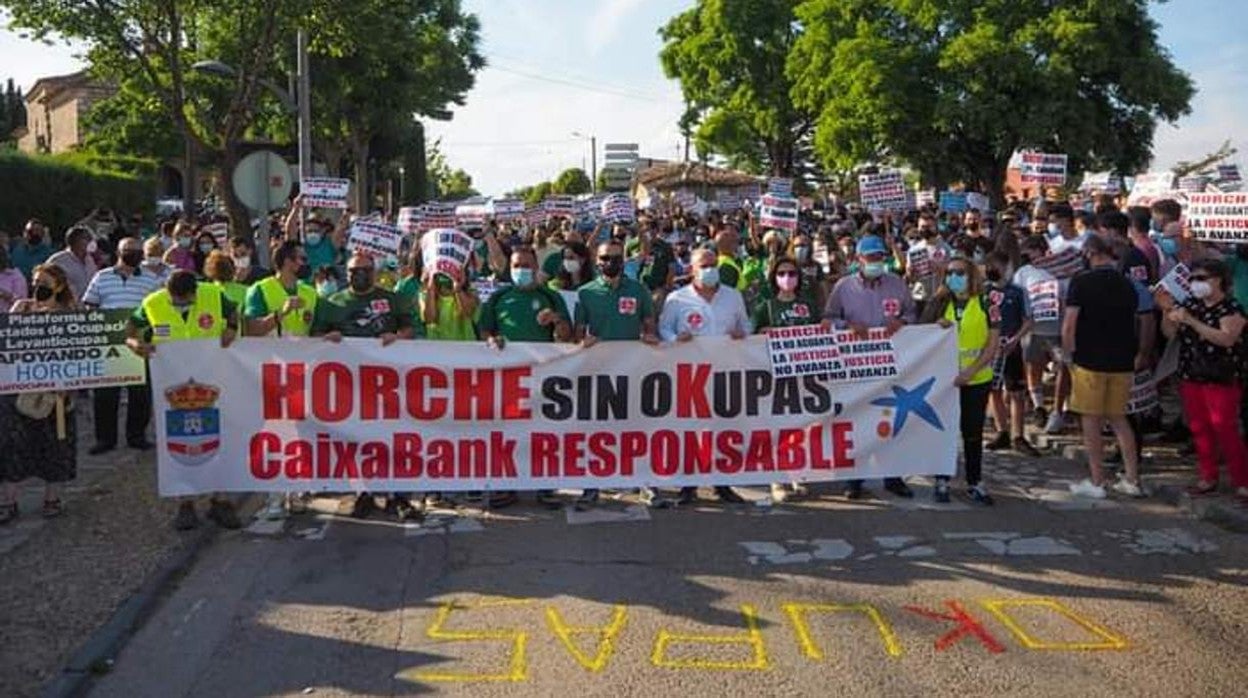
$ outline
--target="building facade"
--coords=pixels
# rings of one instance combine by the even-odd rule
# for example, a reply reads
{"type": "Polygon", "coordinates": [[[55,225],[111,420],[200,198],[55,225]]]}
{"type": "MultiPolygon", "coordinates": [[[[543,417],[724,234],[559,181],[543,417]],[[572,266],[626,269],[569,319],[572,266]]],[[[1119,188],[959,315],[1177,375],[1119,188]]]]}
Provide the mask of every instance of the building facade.
{"type": "Polygon", "coordinates": [[[18,149],[29,154],[53,154],[73,150],[81,145],[85,136],[85,118],[92,105],[114,93],[114,88],[91,78],[85,70],[73,74],[40,78],[26,93],[27,125],[18,138],[18,149]]]}

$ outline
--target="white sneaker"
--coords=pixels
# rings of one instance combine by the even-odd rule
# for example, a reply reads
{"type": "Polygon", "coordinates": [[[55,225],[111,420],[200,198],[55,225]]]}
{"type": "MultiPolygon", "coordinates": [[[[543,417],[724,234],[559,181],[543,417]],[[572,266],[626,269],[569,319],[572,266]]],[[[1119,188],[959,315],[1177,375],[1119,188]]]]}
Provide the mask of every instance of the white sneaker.
{"type": "Polygon", "coordinates": [[[265,520],[280,520],[286,518],[287,514],[285,506],[285,495],[280,493],[273,493],[268,496],[262,515],[265,520]]]}
{"type": "Polygon", "coordinates": [[[1135,498],[1143,498],[1148,496],[1140,484],[1132,483],[1124,477],[1120,476],[1117,480],[1111,487],[1112,490],[1120,494],[1135,498]]]}
{"type": "Polygon", "coordinates": [[[1055,435],[1062,433],[1066,429],[1065,420],[1065,414],[1056,411],[1050,414],[1044,430],[1046,434],[1055,435]]]}
{"type": "Polygon", "coordinates": [[[1105,488],[1095,484],[1089,479],[1085,479],[1080,482],[1069,486],[1070,493],[1077,497],[1096,499],[1105,499],[1107,495],[1105,488]]]}
{"type": "Polygon", "coordinates": [[[770,493],[772,501],[776,503],[783,503],[788,497],[788,491],[784,485],[780,483],[772,483],[770,486],[770,493]]]}

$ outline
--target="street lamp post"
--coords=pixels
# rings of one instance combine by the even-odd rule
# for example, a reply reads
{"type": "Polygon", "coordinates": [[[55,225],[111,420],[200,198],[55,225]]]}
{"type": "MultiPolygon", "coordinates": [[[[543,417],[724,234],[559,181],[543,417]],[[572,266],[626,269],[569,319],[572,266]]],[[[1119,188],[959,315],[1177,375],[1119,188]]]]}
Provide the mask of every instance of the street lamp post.
{"type": "Polygon", "coordinates": [[[587,136],[576,131],[573,131],[572,136],[583,140],[589,139],[591,147],[591,192],[597,194],[597,176],[596,153],[596,136],[592,135],[587,136]]]}

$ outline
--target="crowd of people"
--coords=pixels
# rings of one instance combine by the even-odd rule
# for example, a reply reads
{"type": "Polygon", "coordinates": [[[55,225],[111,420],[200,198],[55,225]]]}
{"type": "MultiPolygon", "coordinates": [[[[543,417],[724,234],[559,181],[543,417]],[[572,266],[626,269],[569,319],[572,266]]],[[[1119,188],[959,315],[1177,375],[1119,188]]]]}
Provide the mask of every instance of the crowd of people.
{"type": "MultiPolygon", "coordinates": [[[[1160,388],[1177,391],[1184,411],[1167,436],[1189,442],[1198,464],[1193,496],[1217,493],[1221,462],[1241,503],[1248,504],[1243,334],[1248,293],[1248,245],[1207,245],[1186,234],[1178,202],[1163,199],[1143,208],[1105,195],[1089,201],[1014,201],[995,215],[927,206],[904,212],[869,212],[851,203],[802,212],[797,230],[764,229],[750,208],[696,215],[673,206],[638,212],[633,223],[549,218],[540,224],[487,220],[469,231],[476,247],[460,274],[426,270],[420,246],[409,239],[396,255],[353,253],[348,247],[349,214],[334,219],[305,209],[298,197],[274,225],[221,238],[202,220],[145,221],[97,211],[63,235],[63,249],[54,250],[45,226],[32,218],[19,238],[0,240],[0,307],[15,314],[85,308],[130,310],[129,347],[145,357],[174,341],[215,338],[225,347],[237,336],[376,338],[384,345],[412,339],[487,343],[500,348],[507,342],[685,342],[714,334],[738,339],[776,327],[819,324],[865,335],[874,327],[893,333],[910,324],[933,324],[957,333],[963,476],[967,500],[987,507],[994,503],[982,477],[984,449],[1038,456],[1024,424],[1056,435],[1079,426],[1086,447],[1088,477],[1070,488],[1077,497],[1148,496],[1140,471],[1143,436],[1164,429],[1156,402],[1135,414],[1128,408],[1137,377],[1153,375],[1167,344],[1177,345],[1177,367],[1160,388]],[[1158,282],[1181,262],[1190,270],[1190,297],[1176,299],[1158,282]],[[1113,431],[1117,452],[1104,454],[1105,429],[1113,431]],[[1124,466],[1118,479],[1106,475],[1106,460],[1124,466]],[[1054,259],[1073,259],[1071,268],[1055,268],[1054,259]],[[990,415],[996,434],[983,438],[990,415]],[[187,321],[208,314],[213,323],[187,321]]],[[[19,516],[15,484],[33,476],[48,483],[42,514],[53,517],[63,511],[57,487],[75,476],[76,458],[72,397],[40,402],[0,396],[0,525],[19,516]]],[[[118,416],[122,388],[93,390],[94,456],[119,447],[118,416]]],[[[125,445],[147,451],[152,399],[148,386],[126,387],[125,445]]],[[[401,519],[416,518],[439,493],[386,493],[385,508],[401,519]]],[[[270,496],[262,515],[276,519],[306,507],[305,495],[270,496]]],[[[206,515],[223,527],[238,527],[239,519],[228,497],[212,497],[206,515]]],[[[673,499],[644,488],[641,501],[655,507],[693,502],[697,489],[685,487],[673,499]]],[[[185,530],[200,524],[194,500],[181,501],[174,525],[185,530]]],[[[378,508],[372,493],[353,494],[352,515],[366,518],[378,508]]],[[[807,493],[798,484],[775,483],[770,491],[776,501],[807,493]]],[[[903,478],[889,478],[883,486],[893,497],[915,496],[903,478]]],[[[951,501],[951,481],[941,476],[932,492],[937,502],[951,501]]],[[[518,499],[512,491],[489,494],[489,506],[504,507],[518,499]]],[[[869,496],[862,481],[850,481],[844,491],[850,500],[869,496]]],[[[727,486],[713,489],[722,502],[742,502],[740,495],[727,486]]],[[[591,507],[600,493],[587,489],[574,503],[591,507]]],[[[555,492],[539,491],[538,502],[563,506],[555,492]]]]}

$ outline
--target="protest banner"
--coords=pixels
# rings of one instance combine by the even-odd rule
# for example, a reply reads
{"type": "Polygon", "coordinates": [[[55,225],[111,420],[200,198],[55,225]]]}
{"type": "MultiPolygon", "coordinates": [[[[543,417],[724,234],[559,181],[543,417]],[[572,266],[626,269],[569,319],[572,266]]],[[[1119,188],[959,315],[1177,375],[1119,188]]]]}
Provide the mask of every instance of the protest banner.
{"type": "Polygon", "coordinates": [[[718,209],[723,212],[729,212],[739,210],[742,206],[742,198],[736,193],[729,190],[721,190],[717,193],[716,204],[718,209]]]}
{"type": "Polygon", "coordinates": [[[957,461],[959,406],[955,385],[956,334],[931,327],[912,327],[895,334],[897,376],[886,380],[835,385],[822,377],[773,378],[765,337],[706,337],[653,349],[630,342],[604,342],[588,350],[575,345],[510,343],[501,351],[476,343],[406,341],[383,347],[376,340],[348,339],[337,345],[315,340],[243,338],[224,352],[215,341],[183,342],[177,352],[158,352],[152,360],[160,494],[169,497],[220,491],[451,491],[663,487],[764,484],[777,480],[818,481],[915,475],[954,475],[957,461]]]}
{"type": "Polygon", "coordinates": [[[791,178],[777,177],[773,177],[768,180],[768,193],[778,196],[785,197],[791,197],[793,193],[794,180],[791,178]]]}
{"type": "Polygon", "coordinates": [[[635,220],[635,208],[629,195],[621,193],[614,193],[605,197],[601,204],[601,219],[611,222],[630,223],[635,220]]]}
{"type": "Polygon", "coordinates": [[[571,217],[575,215],[576,206],[574,197],[569,195],[550,195],[545,198],[543,203],[546,214],[553,216],[571,217]]]}
{"type": "Polygon", "coordinates": [[[85,310],[81,311],[48,313],[0,313],[0,394],[87,389],[142,384],[146,381],[144,361],[125,346],[125,330],[130,310],[85,310]]]}
{"type": "Polygon", "coordinates": [[[1188,207],[1186,213],[1186,222],[1194,238],[1201,241],[1224,242],[1242,242],[1248,239],[1248,193],[1197,193],[1188,195],[1188,207]]]}
{"type": "Polygon", "coordinates": [[[863,175],[859,176],[860,192],[860,199],[863,206],[870,210],[902,209],[906,207],[908,202],[907,192],[901,172],[888,172],[874,175],[863,175]]]}
{"type": "Polygon", "coordinates": [[[1022,152],[1020,160],[1020,180],[1022,184],[1035,184],[1045,186],[1063,186],[1066,181],[1068,156],[1064,154],[1052,154],[1033,152],[1022,152]]]}
{"type": "Polygon", "coordinates": [[[961,213],[967,210],[967,192],[944,191],[939,194],[939,207],[941,210],[953,213],[961,213]]]}
{"type": "Polygon", "coordinates": [[[352,223],[349,232],[347,247],[348,251],[352,253],[362,252],[378,257],[383,257],[389,255],[398,255],[401,244],[402,235],[397,228],[377,219],[365,219],[361,218],[352,223]]]}
{"type": "Polygon", "coordinates": [[[1160,406],[1160,400],[1156,382],[1152,371],[1145,370],[1134,373],[1132,386],[1130,391],[1126,414],[1131,415],[1145,414],[1154,410],[1160,406]]]}
{"type": "Polygon", "coordinates": [[[1139,173],[1135,178],[1128,199],[1128,206],[1150,206],[1154,201],[1167,198],[1174,189],[1175,179],[1174,173],[1170,171],[1139,173]]]}
{"type": "Polygon", "coordinates": [[[454,205],[434,202],[422,205],[422,214],[418,227],[421,233],[439,229],[454,228],[456,224],[455,211],[454,205]]]}
{"type": "Polygon", "coordinates": [[[1178,190],[1188,193],[1203,193],[1209,181],[1208,177],[1201,175],[1190,175],[1178,179],[1178,190]]]}
{"type": "Polygon", "coordinates": [[[462,204],[455,207],[455,215],[456,227],[465,230],[474,230],[483,228],[487,217],[489,216],[489,212],[486,202],[462,204]]]}
{"type": "Polygon", "coordinates": [[[930,277],[933,273],[932,257],[930,249],[925,246],[918,249],[911,249],[907,251],[907,268],[912,277],[923,279],[930,277]]]}
{"type": "Polygon", "coordinates": [[[525,209],[524,202],[518,199],[492,199],[487,206],[487,211],[496,221],[503,222],[509,222],[519,220],[524,217],[525,209]]]}
{"type": "Polygon", "coordinates": [[[797,199],[770,194],[764,194],[761,199],[760,206],[759,225],[765,228],[771,228],[792,231],[797,231],[799,214],[797,199]]]}
{"type": "Polygon", "coordinates": [[[1080,187],[1080,191],[1087,193],[1100,193],[1114,195],[1119,194],[1122,190],[1122,181],[1120,177],[1110,172],[1102,172],[1100,173],[1085,173],[1083,181],[1080,187]]]}
{"type": "Polygon", "coordinates": [[[438,229],[426,233],[421,239],[422,263],[425,269],[434,273],[442,273],[457,279],[461,278],[465,267],[474,247],[474,240],[467,234],[455,229],[438,229]]]}
{"type": "Polygon", "coordinates": [[[323,208],[344,209],[348,208],[348,199],[351,180],[347,179],[334,178],[308,177],[303,179],[300,185],[300,193],[304,208],[323,208]]]}
{"type": "Polygon", "coordinates": [[[983,212],[987,212],[992,211],[991,202],[987,195],[979,192],[966,192],[967,210],[974,209],[983,212]]]}
{"type": "Polygon", "coordinates": [[[215,222],[203,226],[201,231],[211,234],[219,247],[224,248],[227,242],[229,230],[229,224],[226,222],[215,222]]]}
{"type": "Polygon", "coordinates": [[[755,183],[755,184],[744,185],[738,188],[737,192],[741,199],[756,203],[762,195],[762,188],[760,184],[755,183]]]}
{"type": "Polygon", "coordinates": [[[422,207],[401,207],[397,215],[396,226],[402,235],[406,236],[416,234],[420,232],[420,227],[423,217],[422,207]]]}
{"type": "Polygon", "coordinates": [[[492,278],[472,280],[471,285],[475,294],[483,305],[497,292],[505,288],[509,288],[511,284],[504,283],[492,278]]]}
{"type": "Polygon", "coordinates": [[[1081,251],[1073,246],[1069,246],[1056,253],[1048,255],[1035,262],[1035,266],[1047,271],[1059,279],[1063,280],[1071,278],[1085,267],[1081,251]]]}
{"type": "Polygon", "coordinates": [[[1241,182],[1241,177],[1238,166],[1234,164],[1217,165],[1217,179],[1221,182],[1241,182]]]}
{"type": "Polygon", "coordinates": [[[769,328],[767,335],[773,375],[778,378],[790,377],[821,376],[831,384],[873,381],[893,378],[898,374],[896,349],[883,328],[874,328],[865,339],[850,330],[830,330],[818,325],[769,328]]]}
{"type": "Polygon", "coordinates": [[[544,205],[539,204],[526,206],[524,218],[527,225],[533,227],[540,225],[545,222],[547,215],[544,205]]]}
{"type": "Polygon", "coordinates": [[[922,207],[936,204],[936,190],[921,190],[916,193],[915,202],[917,207],[922,207]]]}
{"type": "Polygon", "coordinates": [[[1178,303],[1184,303],[1191,295],[1189,278],[1190,270],[1184,263],[1178,263],[1158,282],[1153,291],[1162,289],[1178,303]]]}
{"type": "Polygon", "coordinates": [[[1036,322],[1051,322],[1060,320],[1060,282],[1056,280],[1047,280],[1031,284],[1026,290],[1028,295],[1028,302],[1031,309],[1032,319],[1036,322]]]}

